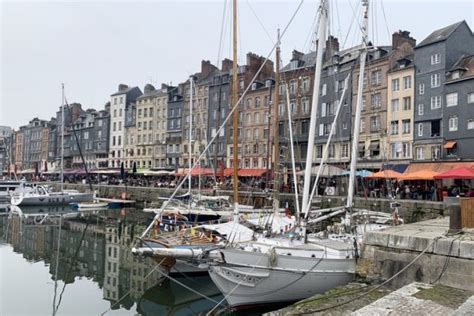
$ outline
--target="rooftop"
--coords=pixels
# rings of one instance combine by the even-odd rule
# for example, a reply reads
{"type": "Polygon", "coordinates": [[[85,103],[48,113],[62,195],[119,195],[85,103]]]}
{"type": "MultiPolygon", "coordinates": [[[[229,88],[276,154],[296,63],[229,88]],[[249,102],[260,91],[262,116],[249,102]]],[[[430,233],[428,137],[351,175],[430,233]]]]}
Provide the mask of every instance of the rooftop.
{"type": "Polygon", "coordinates": [[[428,45],[446,40],[461,24],[466,23],[465,21],[461,21],[456,23],[437,30],[433,32],[416,46],[416,48],[419,48],[428,45]]]}

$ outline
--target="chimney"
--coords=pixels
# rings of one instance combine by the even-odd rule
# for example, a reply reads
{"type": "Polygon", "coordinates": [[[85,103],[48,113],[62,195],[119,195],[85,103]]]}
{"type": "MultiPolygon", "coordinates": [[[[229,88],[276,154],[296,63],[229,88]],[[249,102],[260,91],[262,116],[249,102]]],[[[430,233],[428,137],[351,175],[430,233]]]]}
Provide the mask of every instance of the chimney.
{"type": "Polygon", "coordinates": [[[392,38],[392,45],[393,49],[399,48],[402,44],[407,43],[411,46],[414,47],[416,46],[416,41],[414,38],[410,37],[410,32],[408,31],[404,31],[400,30],[397,32],[393,33],[392,38]]]}
{"type": "Polygon", "coordinates": [[[123,91],[127,89],[128,89],[128,85],[124,84],[119,84],[118,89],[118,91],[123,91]]]}
{"type": "Polygon", "coordinates": [[[233,65],[233,61],[229,59],[228,60],[227,58],[222,61],[222,65],[221,69],[223,72],[227,72],[231,70],[233,65]]]}
{"type": "Polygon", "coordinates": [[[155,87],[151,84],[146,84],[144,88],[144,94],[146,94],[150,93],[155,90],[155,87]]]}
{"type": "Polygon", "coordinates": [[[202,60],[201,63],[201,74],[203,77],[207,77],[212,71],[217,70],[217,66],[216,68],[209,60],[202,60]]]}
{"type": "Polygon", "coordinates": [[[296,60],[301,60],[304,55],[305,54],[296,50],[293,50],[292,54],[292,58],[291,61],[296,60]]]}
{"type": "Polygon", "coordinates": [[[339,52],[339,42],[337,38],[331,35],[330,35],[327,40],[326,43],[326,47],[327,51],[329,51],[331,55],[336,52],[339,52]]]}

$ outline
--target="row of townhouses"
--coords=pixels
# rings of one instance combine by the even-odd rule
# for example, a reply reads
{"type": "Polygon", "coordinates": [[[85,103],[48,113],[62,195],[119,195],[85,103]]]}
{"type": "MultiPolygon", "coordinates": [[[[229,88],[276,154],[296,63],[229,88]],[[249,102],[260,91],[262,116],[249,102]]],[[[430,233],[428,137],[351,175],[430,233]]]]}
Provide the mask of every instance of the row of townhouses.
{"type": "MultiPolygon", "coordinates": [[[[142,89],[121,84],[102,110],[84,110],[80,104],[72,104],[64,108],[64,135],[61,133],[61,108],[50,121],[34,119],[17,131],[5,130],[0,138],[0,162],[4,171],[9,166],[18,170],[56,168],[61,155],[61,140],[64,136],[64,153],[65,168],[81,168],[83,158],[89,168],[118,168],[123,164],[126,169],[134,167],[150,169],[187,167],[190,158],[193,164],[209,144],[208,150],[200,159],[201,165],[213,168],[233,167],[233,127],[230,115],[232,88],[232,60],[224,59],[220,68],[203,59],[200,71],[178,85],[163,84],[159,87],[148,84],[142,89]]],[[[406,163],[412,161],[474,159],[474,35],[466,22],[462,21],[435,31],[419,43],[406,30],[393,33],[391,45],[372,47],[368,53],[363,81],[362,111],[357,159],[361,168],[378,169],[385,163],[406,163]]],[[[238,137],[239,167],[244,168],[271,168],[274,133],[278,131],[283,163],[289,164],[289,120],[291,116],[296,162],[301,165],[306,158],[313,91],[315,52],[305,54],[294,50],[289,63],[281,68],[280,82],[276,90],[274,64],[253,53],[246,54],[246,65],[238,65],[238,93],[240,101],[236,110],[239,116],[238,137]],[[279,126],[272,121],[277,108],[279,116],[279,126]],[[272,104],[278,94],[280,102],[277,107],[272,104]]],[[[359,71],[360,46],[340,50],[338,38],[329,35],[324,55],[313,160],[317,164],[327,149],[329,164],[347,164],[350,160],[359,71]],[[333,141],[325,148],[332,124],[338,112],[333,141]]]]}

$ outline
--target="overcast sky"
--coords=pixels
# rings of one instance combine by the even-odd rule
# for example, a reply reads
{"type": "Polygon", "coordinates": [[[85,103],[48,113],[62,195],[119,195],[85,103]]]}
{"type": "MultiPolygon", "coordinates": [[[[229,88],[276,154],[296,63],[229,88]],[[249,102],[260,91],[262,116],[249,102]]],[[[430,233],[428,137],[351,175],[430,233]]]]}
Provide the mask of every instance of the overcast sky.
{"type": "MultiPolygon", "coordinates": [[[[200,60],[207,59],[215,64],[219,56],[225,58],[231,55],[229,16],[222,24],[225,1],[175,1],[10,1],[0,0],[1,41],[0,114],[0,125],[8,125],[17,128],[36,116],[46,120],[54,115],[61,103],[61,81],[66,84],[66,96],[69,102],[79,102],[86,108],[101,109],[121,83],[142,87],[150,82],[157,86],[163,83],[176,83],[186,80],[189,75],[200,70],[200,60]],[[219,49],[221,29],[225,29],[222,49],[219,49]]],[[[466,20],[472,29],[474,24],[474,0],[406,0],[371,0],[371,11],[370,36],[377,45],[390,44],[389,34],[400,29],[408,30],[419,42],[435,29],[443,27],[461,20],[466,20]]],[[[271,49],[278,26],[284,29],[300,0],[239,0],[240,37],[239,42],[239,63],[245,63],[245,54],[249,51],[266,56],[271,49]]],[[[312,27],[318,0],[305,0],[301,9],[282,40],[282,63],[288,62],[293,49],[307,52],[311,47],[312,27]]],[[[353,22],[354,11],[359,16],[360,0],[331,0],[332,13],[331,30],[346,47],[359,43],[360,35],[356,28],[359,18],[353,22]]]]}

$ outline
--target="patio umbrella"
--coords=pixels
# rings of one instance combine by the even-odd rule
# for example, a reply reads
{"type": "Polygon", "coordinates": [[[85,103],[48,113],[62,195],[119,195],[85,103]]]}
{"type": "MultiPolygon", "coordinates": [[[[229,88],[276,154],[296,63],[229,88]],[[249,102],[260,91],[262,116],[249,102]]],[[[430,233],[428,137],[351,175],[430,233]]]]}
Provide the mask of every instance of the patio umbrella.
{"type": "Polygon", "coordinates": [[[35,176],[38,176],[39,172],[39,167],[37,161],[35,164],[35,171],[34,172],[35,176]]]}
{"type": "Polygon", "coordinates": [[[134,161],[133,164],[132,173],[135,174],[137,173],[137,168],[136,161],[134,161]]]}
{"type": "Polygon", "coordinates": [[[433,178],[438,179],[474,179],[474,169],[466,168],[467,167],[462,167],[460,168],[452,169],[452,170],[442,173],[438,174],[433,178]]]}
{"type": "MultiPolygon", "coordinates": [[[[361,170],[357,170],[356,172],[356,176],[359,177],[369,177],[373,175],[374,174],[370,171],[365,169],[361,170]]],[[[350,171],[346,170],[341,175],[341,176],[345,176],[350,174],[350,171]]]]}
{"type": "Polygon", "coordinates": [[[46,162],[45,160],[44,165],[44,172],[48,172],[47,160],[46,162]]]}
{"type": "Polygon", "coordinates": [[[399,178],[402,174],[392,170],[384,170],[377,172],[372,174],[372,175],[367,177],[367,178],[378,179],[395,179],[399,178]]]}

